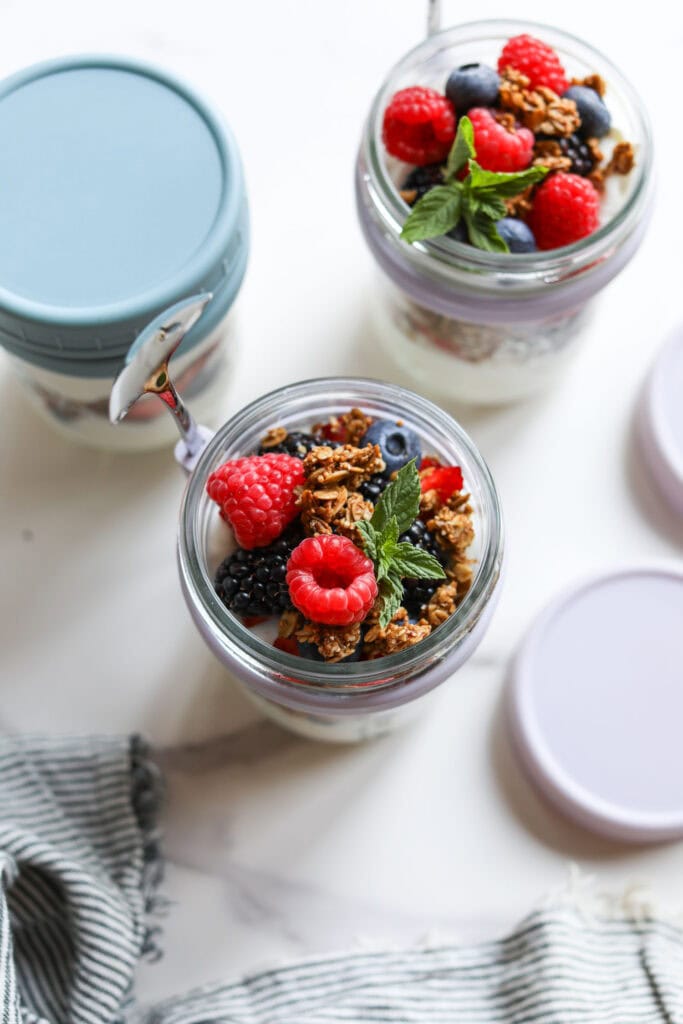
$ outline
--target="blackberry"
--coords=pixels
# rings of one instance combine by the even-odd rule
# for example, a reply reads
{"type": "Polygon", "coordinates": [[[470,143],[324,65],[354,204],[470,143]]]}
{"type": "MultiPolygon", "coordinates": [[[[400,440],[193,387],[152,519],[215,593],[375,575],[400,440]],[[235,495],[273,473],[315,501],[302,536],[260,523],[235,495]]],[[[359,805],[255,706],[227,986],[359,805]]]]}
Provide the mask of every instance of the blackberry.
{"type": "Polygon", "coordinates": [[[214,586],[216,593],[228,609],[243,616],[264,616],[277,615],[292,606],[285,578],[287,561],[294,548],[301,542],[303,535],[300,527],[297,523],[269,546],[247,550],[240,547],[221,563],[215,575],[214,586]]]}
{"type": "Polygon", "coordinates": [[[415,198],[409,205],[414,205],[418,200],[435,186],[443,184],[443,175],[444,165],[440,163],[435,163],[416,167],[408,176],[405,180],[400,191],[416,192],[415,198]]]}
{"type": "MultiPolygon", "coordinates": [[[[424,605],[428,603],[436,590],[444,581],[442,578],[433,580],[405,578],[403,582],[404,591],[403,596],[403,604],[411,617],[418,618],[424,605]]],[[[439,545],[434,535],[429,531],[421,520],[417,519],[408,530],[399,539],[403,541],[408,541],[430,553],[444,566],[448,558],[439,545]]]]}
{"type": "Polygon", "coordinates": [[[310,434],[297,431],[289,433],[279,444],[269,447],[259,446],[257,454],[261,455],[271,453],[280,453],[303,459],[311,449],[321,444],[321,441],[310,434]]]}
{"type": "Polygon", "coordinates": [[[595,165],[595,161],[589,148],[583,140],[575,133],[567,137],[561,137],[556,140],[559,144],[563,156],[567,157],[572,161],[570,171],[581,176],[588,176],[593,170],[595,165]]]}
{"type": "Polygon", "coordinates": [[[358,489],[360,494],[367,500],[375,504],[384,490],[388,485],[390,481],[389,476],[385,472],[371,476],[369,480],[363,482],[358,489]]]}

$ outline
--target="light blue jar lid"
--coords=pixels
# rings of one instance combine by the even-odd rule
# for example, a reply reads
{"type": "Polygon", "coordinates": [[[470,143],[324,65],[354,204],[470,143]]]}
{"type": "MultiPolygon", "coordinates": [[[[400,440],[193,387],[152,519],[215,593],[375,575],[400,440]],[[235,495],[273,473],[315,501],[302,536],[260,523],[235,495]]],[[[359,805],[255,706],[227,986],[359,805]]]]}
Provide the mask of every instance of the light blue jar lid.
{"type": "Polygon", "coordinates": [[[81,55],[33,66],[0,83],[0,134],[5,141],[0,197],[0,344],[32,364],[79,376],[105,376],[115,372],[138,333],[165,308],[198,291],[210,291],[214,297],[204,316],[182,344],[185,350],[204,338],[232,304],[245,271],[249,241],[247,203],[241,162],[233,136],[208,104],[187,87],[159,69],[125,58],[81,55]]]}

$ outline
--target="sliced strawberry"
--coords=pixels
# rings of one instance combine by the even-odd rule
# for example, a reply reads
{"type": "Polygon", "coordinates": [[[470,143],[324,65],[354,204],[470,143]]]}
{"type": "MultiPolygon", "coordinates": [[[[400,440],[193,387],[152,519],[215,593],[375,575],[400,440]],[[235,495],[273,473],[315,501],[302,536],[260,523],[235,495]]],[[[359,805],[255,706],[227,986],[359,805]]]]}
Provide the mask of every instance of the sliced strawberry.
{"type": "Polygon", "coordinates": [[[461,469],[457,466],[440,466],[421,476],[421,489],[422,493],[432,490],[436,490],[441,500],[445,502],[455,493],[461,490],[463,486],[463,478],[461,469]]]}
{"type": "Polygon", "coordinates": [[[327,423],[320,427],[319,432],[325,440],[341,443],[345,443],[348,439],[347,431],[345,427],[340,421],[335,424],[327,423]]]}

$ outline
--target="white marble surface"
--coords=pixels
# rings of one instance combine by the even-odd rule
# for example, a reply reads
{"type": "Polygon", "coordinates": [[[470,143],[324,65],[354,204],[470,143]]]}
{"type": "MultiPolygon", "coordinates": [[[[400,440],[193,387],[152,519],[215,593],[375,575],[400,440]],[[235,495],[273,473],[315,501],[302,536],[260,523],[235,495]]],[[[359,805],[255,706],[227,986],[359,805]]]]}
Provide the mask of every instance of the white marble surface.
{"type": "MultiPolygon", "coordinates": [[[[0,361],[2,532],[0,536],[2,687],[0,725],[8,731],[143,731],[161,750],[170,785],[165,821],[170,909],[165,928],[165,959],[140,971],[140,994],[150,999],[284,958],[348,946],[363,939],[403,943],[430,933],[466,937],[496,934],[563,881],[569,860],[577,862],[611,889],[635,880],[650,882],[664,907],[683,906],[682,853],[678,844],[640,850],[611,845],[578,830],[544,806],[521,778],[499,723],[499,699],[509,657],[532,616],[561,586],[582,573],[635,560],[682,557],[683,528],[662,508],[632,447],[631,411],[646,368],[668,327],[680,318],[681,145],[677,75],[683,20],[667,3],[648,4],[649,42],[644,46],[642,17],[617,19],[609,7],[576,0],[555,12],[538,2],[518,3],[511,14],[548,19],[589,38],[631,72],[651,107],[659,148],[659,200],[651,231],[639,255],[606,294],[579,359],[557,390],[534,402],[496,411],[455,410],[489,459],[505,505],[510,560],[507,584],[492,628],[476,656],[440,694],[431,712],[410,731],[360,748],[328,749],[293,738],[255,717],[195,634],[177,588],[173,553],[176,509],[183,482],[169,455],[125,457],[80,450],[52,434],[25,405],[0,361]]],[[[260,392],[302,376],[350,371],[381,375],[366,317],[372,268],[354,221],[352,164],[364,111],[383,72],[423,32],[422,0],[236,2],[135,0],[92,6],[80,0],[3,0],[0,69],[3,74],[47,56],[76,51],[120,51],[156,60],[194,81],[225,110],[242,147],[253,212],[253,256],[240,302],[241,356],[225,412],[260,392]]],[[[495,16],[499,7],[485,0],[466,15],[495,16]]]]}

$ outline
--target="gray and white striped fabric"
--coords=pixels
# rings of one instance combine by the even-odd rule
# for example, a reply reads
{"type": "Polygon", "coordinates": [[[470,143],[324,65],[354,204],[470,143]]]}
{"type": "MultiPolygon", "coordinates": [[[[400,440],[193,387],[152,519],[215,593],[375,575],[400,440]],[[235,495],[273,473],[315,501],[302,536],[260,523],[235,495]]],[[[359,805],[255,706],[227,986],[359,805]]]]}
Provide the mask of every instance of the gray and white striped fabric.
{"type": "Polygon", "coordinates": [[[33,1024],[42,1020],[51,1024],[100,1024],[120,1019],[129,1000],[133,971],[140,957],[153,949],[154,934],[147,923],[160,873],[160,860],[153,828],[159,801],[159,780],[139,740],[10,738],[0,739],[0,861],[3,891],[0,895],[0,991],[2,1024],[33,1024]]]}
{"type": "Polygon", "coordinates": [[[345,1022],[409,1024],[651,1024],[683,1024],[683,931],[664,921],[589,917],[566,905],[535,912],[506,939],[469,947],[451,946],[395,952],[363,952],[312,960],[199,990],[151,1009],[135,1008],[130,987],[137,958],[155,950],[155,935],[149,924],[161,868],[154,826],[161,784],[139,740],[50,740],[10,738],[0,742],[0,1024],[106,1024],[125,1020],[155,1024],[330,1024],[345,1022]]]}

